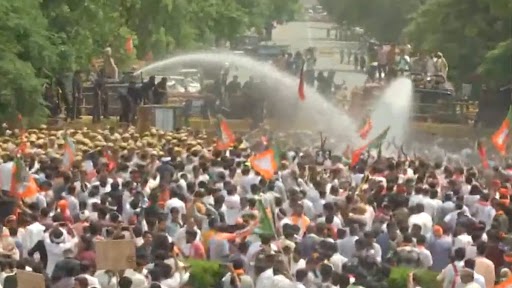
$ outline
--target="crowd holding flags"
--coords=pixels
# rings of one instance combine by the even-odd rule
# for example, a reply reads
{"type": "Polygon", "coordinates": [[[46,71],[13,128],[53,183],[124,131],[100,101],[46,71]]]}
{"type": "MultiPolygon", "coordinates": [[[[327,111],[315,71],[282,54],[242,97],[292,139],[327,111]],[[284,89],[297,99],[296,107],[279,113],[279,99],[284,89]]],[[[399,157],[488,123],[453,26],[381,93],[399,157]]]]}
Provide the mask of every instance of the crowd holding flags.
{"type": "Polygon", "coordinates": [[[34,177],[29,172],[26,166],[25,161],[23,157],[28,147],[26,139],[25,130],[23,123],[23,118],[19,113],[18,118],[19,123],[21,123],[19,144],[15,152],[15,157],[12,163],[11,168],[11,173],[10,177],[2,177],[6,183],[2,183],[2,187],[9,187],[9,191],[12,197],[24,199],[34,197],[40,191],[35,181],[34,177]]]}

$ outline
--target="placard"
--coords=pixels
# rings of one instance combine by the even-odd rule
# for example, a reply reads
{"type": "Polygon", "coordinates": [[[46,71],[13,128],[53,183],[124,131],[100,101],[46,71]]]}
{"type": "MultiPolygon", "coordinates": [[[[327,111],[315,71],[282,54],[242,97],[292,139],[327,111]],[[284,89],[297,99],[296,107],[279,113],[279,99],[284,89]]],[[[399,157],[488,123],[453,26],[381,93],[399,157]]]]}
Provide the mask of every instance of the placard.
{"type": "Polygon", "coordinates": [[[97,270],[110,270],[117,271],[127,269],[131,269],[135,268],[136,253],[136,249],[135,244],[132,240],[103,240],[99,241],[95,241],[96,257],[96,262],[97,270]]]}
{"type": "Polygon", "coordinates": [[[31,272],[23,270],[17,270],[16,273],[17,283],[18,287],[31,288],[45,288],[45,279],[43,275],[38,273],[31,272]]]}

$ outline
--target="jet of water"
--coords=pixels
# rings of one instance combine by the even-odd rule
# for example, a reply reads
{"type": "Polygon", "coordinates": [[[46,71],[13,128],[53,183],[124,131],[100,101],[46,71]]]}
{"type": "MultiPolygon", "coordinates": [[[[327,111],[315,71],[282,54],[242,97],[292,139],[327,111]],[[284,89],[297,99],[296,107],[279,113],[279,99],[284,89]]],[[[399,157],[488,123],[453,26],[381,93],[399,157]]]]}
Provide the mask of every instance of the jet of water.
{"type": "Polygon", "coordinates": [[[308,86],[305,87],[306,100],[301,102],[298,98],[298,78],[285,72],[279,70],[271,64],[258,61],[247,56],[232,53],[205,52],[187,54],[174,57],[154,63],[134,73],[137,74],[142,73],[149,75],[166,70],[175,71],[184,65],[194,63],[201,65],[223,64],[227,63],[236,68],[236,74],[242,79],[247,79],[251,75],[266,82],[270,96],[276,102],[271,102],[278,112],[274,121],[277,127],[281,127],[285,130],[307,130],[313,132],[322,132],[326,135],[339,141],[339,147],[330,147],[334,150],[344,150],[343,143],[350,143],[359,138],[353,120],[345,113],[332,105],[312,87],[308,86]]]}
{"type": "Polygon", "coordinates": [[[389,126],[390,128],[387,138],[390,142],[393,138],[398,145],[405,142],[410,128],[413,105],[413,84],[409,79],[403,78],[399,78],[391,83],[384,91],[379,100],[377,101],[371,114],[373,128],[368,137],[371,139],[376,136],[389,126]]]}

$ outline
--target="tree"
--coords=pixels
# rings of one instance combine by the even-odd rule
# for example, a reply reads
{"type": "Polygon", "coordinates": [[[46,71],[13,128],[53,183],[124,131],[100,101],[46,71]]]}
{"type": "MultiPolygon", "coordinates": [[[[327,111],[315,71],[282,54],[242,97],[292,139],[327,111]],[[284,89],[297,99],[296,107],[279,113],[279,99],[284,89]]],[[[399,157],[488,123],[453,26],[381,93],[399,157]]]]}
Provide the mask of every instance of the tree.
{"type": "Polygon", "coordinates": [[[269,21],[281,18],[292,18],[298,7],[297,0],[105,0],[18,0],[14,1],[0,1],[0,32],[0,70],[3,76],[0,80],[0,122],[20,112],[28,119],[35,122],[42,121],[47,113],[41,96],[43,82],[60,75],[71,72],[76,69],[88,70],[93,59],[100,57],[107,46],[111,48],[117,64],[121,71],[137,58],[142,59],[150,53],[157,58],[167,57],[178,49],[186,50],[214,44],[220,40],[230,40],[252,28],[263,28],[269,21]],[[125,43],[129,36],[133,41],[136,52],[129,55],[125,49],[125,43]]]}
{"type": "Polygon", "coordinates": [[[36,123],[42,120],[48,114],[42,105],[41,97],[43,81],[40,77],[43,68],[47,67],[56,61],[56,46],[52,44],[53,37],[47,30],[47,22],[39,8],[39,0],[21,0],[17,1],[0,1],[0,31],[4,31],[0,35],[0,69],[0,88],[0,121],[13,121],[18,113],[29,116],[30,120],[36,123]]]}
{"type": "Polygon", "coordinates": [[[509,84],[512,80],[512,18],[509,16],[512,15],[512,2],[507,0],[495,0],[489,2],[491,11],[495,15],[501,20],[496,25],[500,31],[509,32],[502,35],[504,39],[485,55],[482,63],[479,68],[479,72],[487,79],[495,79],[496,85],[509,84]]]}
{"type": "Polygon", "coordinates": [[[89,0],[85,1],[79,0],[43,0],[41,3],[41,9],[43,14],[48,20],[50,32],[56,35],[60,53],[68,57],[58,57],[62,60],[56,70],[72,71],[71,69],[88,67],[92,59],[101,55],[103,49],[110,45],[115,55],[122,55],[117,59],[120,65],[126,60],[127,55],[123,53],[125,41],[127,37],[134,34],[127,26],[122,11],[118,8],[124,5],[132,5],[136,4],[138,0],[127,0],[126,2],[122,0],[89,0]]]}
{"type": "Polygon", "coordinates": [[[407,25],[409,21],[409,17],[422,5],[423,0],[381,0],[377,1],[371,0],[320,0],[322,4],[332,19],[339,24],[345,24],[349,26],[363,28],[365,32],[380,41],[387,42],[398,42],[403,30],[407,25]]]}
{"type": "Polygon", "coordinates": [[[479,71],[479,67],[484,63],[480,70],[485,73],[484,77],[496,77],[496,65],[500,61],[504,61],[507,56],[507,42],[510,38],[511,21],[505,9],[509,4],[501,0],[468,0],[464,1],[450,0],[430,0],[418,10],[403,33],[412,44],[414,50],[441,51],[449,64],[449,78],[456,82],[467,81],[479,71]],[[497,48],[494,52],[488,52],[497,48]]]}

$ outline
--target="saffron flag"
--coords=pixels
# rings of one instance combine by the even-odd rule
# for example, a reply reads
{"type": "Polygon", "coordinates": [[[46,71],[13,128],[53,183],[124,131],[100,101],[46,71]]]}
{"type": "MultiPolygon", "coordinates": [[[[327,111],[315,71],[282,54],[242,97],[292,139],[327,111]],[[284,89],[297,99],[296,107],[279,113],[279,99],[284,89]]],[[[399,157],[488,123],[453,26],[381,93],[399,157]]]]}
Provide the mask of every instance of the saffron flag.
{"type": "Polygon", "coordinates": [[[305,64],[304,62],[301,68],[299,80],[298,91],[298,95],[300,100],[303,101],[305,100],[305,94],[304,87],[305,89],[304,76],[304,70],[305,64]]]}
{"type": "Polygon", "coordinates": [[[67,171],[71,170],[73,163],[75,159],[75,146],[73,140],[67,134],[63,136],[65,141],[64,147],[63,160],[63,168],[66,172],[67,171]]]}
{"type": "Polygon", "coordinates": [[[351,159],[351,167],[353,167],[357,165],[360,159],[362,154],[367,150],[368,146],[367,144],[363,146],[353,151],[352,150],[351,159]]]}
{"type": "Polygon", "coordinates": [[[216,149],[221,150],[226,150],[230,148],[235,142],[235,138],[234,134],[230,128],[229,127],[226,120],[222,117],[218,115],[218,126],[217,131],[218,137],[216,147],[216,149]]]}
{"type": "Polygon", "coordinates": [[[369,118],[367,118],[364,124],[364,125],[359,132],[361,139],[366,140],[372,128],[373,128],[371,119],[369,118]]]}
{"type": "Polygon", "coordinates": [[[512,276],[510,277],[509,277],[504,281],[503,281],[497,285],[493,287],[498,288],[508,288],[512,286],[512,276]]]}
{"type": "Polygon", "coordinates": [[[358,163],[361,156],[364,152],[365,150],[370,149],[381,149],[382,144],[386,138],[388,133],[391,127],[387,127],[386,129],[373,139],[366,144],[357,149],[352,152],[351,166],[355,166],[358,163]]]}
{"type": "Polygon", "coordinates": [[[254,170],[258,172],[262,176],[266,179],[271,179],[274,175],[278,168],[276,160],[278,156],[273,149],[269,149],[251,157],[249,161],[254,170]]]}
{"type": "Polygon", "coordinates": [[[31,198],[35,196],[39,191],[37,184],[33,176],[29,174],[29,172],[22,158],[16,157],[13,163],[11,180],[10,191],[11,195],[15,197],[19,197],[23,199],[27,198],[31,198]]]}
{"type": "Polygon", "coordinates": [[[128,55],[131,55],[133,52],[134,47],[133,44],[133,40],[132,36],[128,36],[125,43],[125,50],[128,55]]]}
{"type": "Polygon", "coordinates": [[[483,144],[480,140],[477,140],[476,146],[483,168],[488,169],[490,168],[489,163],[487,158],[485,146],[483,144]]]}
{"type": "Polygon", "coordinates": [[[82,169],[84,169],[86,173],[86,179],[87,181],[91,181],[93,179],[97,176],[97,173],[93,163],[91,160],[87,160],[82,163],[82,169]]]}
{"type": "Polygon", "coordinates": [[[107,150],[107,151],[104,152],[104,157],[107,161],[107,171],[110,172],[114,170],[117,166],[117,164],[111,152],[107,150]]]}
{"type": "Polygon", "coordinates": [[[265,209],[264,205],[261,199],[262,198],[258,199],[256,205],[257,205],[258,213],[258,226],[254,229],[254,233],[256,234],[275,235],[275,229],[274,229],[272,212],[269,208],[269,210],[265,209]]]}
{"type": "Polygon", "coordinates": [[[509,141],[509,134],[512,118],[512,106],[511,106],[506,117],[503,121],[499,129],[491,136],[491,140],[494,145],[499,152],[500,154],[504,155],[506,152],[506,148],[509,141]]]}

